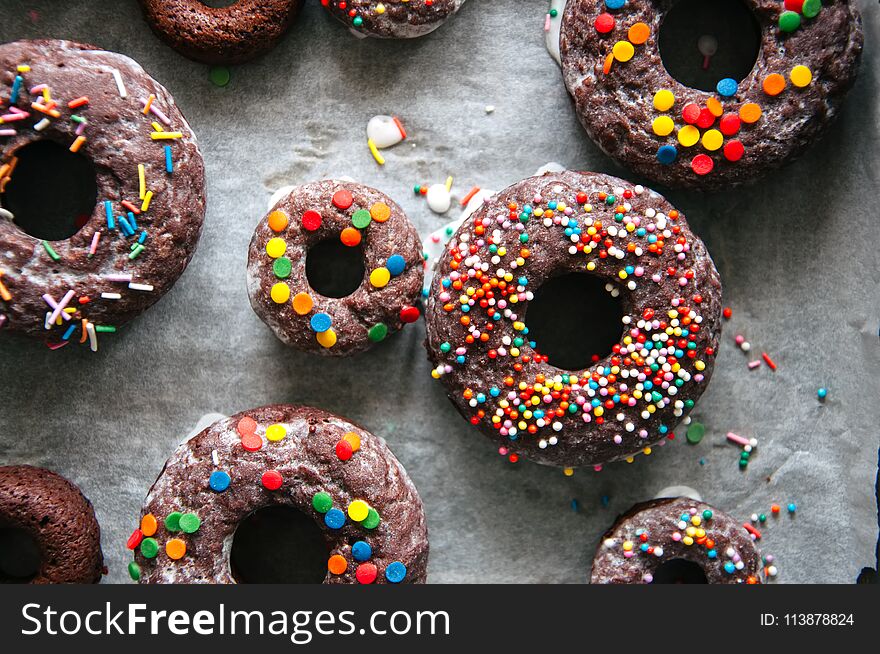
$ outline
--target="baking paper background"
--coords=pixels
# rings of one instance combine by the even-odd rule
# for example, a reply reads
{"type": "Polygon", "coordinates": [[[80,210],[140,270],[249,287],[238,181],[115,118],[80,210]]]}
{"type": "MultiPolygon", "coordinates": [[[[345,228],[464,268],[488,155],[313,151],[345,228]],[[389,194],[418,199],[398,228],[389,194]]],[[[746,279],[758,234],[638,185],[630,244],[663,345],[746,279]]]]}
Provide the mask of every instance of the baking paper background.
{"type": "Polygon", "coordinates": [[[71,38],[127,54],[170,89],[198,136],[209,174],[208,212],[201,244],[187,273],[159,304],[116,336],[104,335],[97,355],[77,345],[52,353],[41,344],[0,334],[0,462],[45,465],[76,481],[95,504],[111,583],[127,581],[125,540],[136,524],[142,499],[170,453],[205,412],[230,413],[273,402],[307,403],[342,414],[384,437],[411,474],[426,504],[431,540],[430,582],[584,582],[598,538],[620,512],[671,484],[692,485],[708,502],[742,519],[775,503],[797,502],[797,517],[770,518],[760,545],[777,558],[781,582],[853,582],[863,566],[874,566],[878,524],[875,496],[880,408],[878,172],[878,6],[862,0],[866,46],[861,75],[836,124],[801,160],[745,189],[711,196],[685,192],[667,193],[706,242],[724,280],[725,303],[735,311],[725,330],[715,375],[692,417],[708,426],[705,439],[693,447],[680,436],[648,457],[566,477],[559,470],[523,463],[511,465],[457,414],[429,373],[421,321],[362,356],[338,361],[301,354],[284,348],[250,310],[244,286],[247,244],[273,190],[282,185],[343,174],[383,190],[401,203],[424,236],[458,215],[435,216],[412,191],[413,184],[442,182],[452,174],[459,197],[475,185],[498,190],[530,174],[548,161],[628,177],[588,141],[575,116],[558,68],[543,47],[546,2],[539,0],[473,0],[433,35],[407,43],[355,39],[313,0],[278,47],[257,62],[233,68],[230,85],[218,89],[208,79],[208,67],[184,59],[161,43],[143,22],[136,0],[2,1],[0,38],[71,38]],[[370,116],[387,113],[401,116],[411,138],[385,153],[387,164],[381,168],[370,158],[364,130],[370,116]],[[732,342],[737,332],[774,357],[780,369],[747,370],[747,358],[732,342]],[[760,440],[747,471],[738,469],[739,449],[724,440],[728,430],[760,440]],[[815,397],[820,385],[830,389],[824,404],[815,397]]]}

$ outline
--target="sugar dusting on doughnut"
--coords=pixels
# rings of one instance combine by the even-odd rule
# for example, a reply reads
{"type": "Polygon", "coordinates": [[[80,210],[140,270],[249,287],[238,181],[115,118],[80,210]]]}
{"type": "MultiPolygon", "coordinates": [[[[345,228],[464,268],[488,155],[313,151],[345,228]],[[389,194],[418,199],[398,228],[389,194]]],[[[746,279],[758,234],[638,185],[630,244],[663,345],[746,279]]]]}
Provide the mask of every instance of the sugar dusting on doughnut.
{"type": "Polygon", "coordinates": [[[321,4],[335,17],[348,26],[355,35],[385,38],[414,38],[426,35],[436,29],[459,10],[466,0],[321,0],[321,4]]]}
{"type": "Polygon", "coordinates": [[[426,308],[427,342],[433,377],[442,381],[459,411],[499,444],[499,452],[514,462],[522,455],[538,462],[565,467],[594,466],[651,451],[652,446],[674,436],[673,428],[692,409],[711,376],[720,332],[720,279],[703,243],[690,231],[683,216],[658,194],[607,175],[567,172],[528,178],[491,198],[459,227],[436,265],[426,308]],[[609,292],[621,294],[625,302],[624,333],[610,355],[584,371],[566,371],[556,368],[531,343],[523,317],[533,291],[546,279],[564,272],[589,272],[603,279],[609,292]]]}

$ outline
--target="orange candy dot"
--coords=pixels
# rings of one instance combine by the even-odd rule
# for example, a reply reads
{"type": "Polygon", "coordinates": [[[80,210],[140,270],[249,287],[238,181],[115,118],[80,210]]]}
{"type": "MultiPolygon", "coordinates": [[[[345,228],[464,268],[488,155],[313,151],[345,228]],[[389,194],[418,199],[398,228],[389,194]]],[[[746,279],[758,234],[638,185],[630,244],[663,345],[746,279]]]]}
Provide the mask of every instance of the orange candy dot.
{"type": "Polygon", "coordinates": [[[304,315],[310,312],[313,306],[313,301],[311,297],[308,293],[302,293],[302,292],[295,295],[293,299],[292,304],[295,312],[300,315],[304,315]]]}
{"type": "Polygon", "coordinates": [[[773,73],[766,77],[763,82],[763,89],[765,93],[771,96],[775,96],[779,94],[784,90],[786,85],[785,78],[779,74],[773,73]]]}
{"type": "Polygon", "coordinates": [[[277,233],[282,231],[289,225],[289,218],[283,211],[278,210],[271,212],[268,218],[268,224],[271,230],[277,233]]]}
{"type": "Polygon", "coordinates": [[[650,29],[648,25],[642,22],[637,22],[630,27],[628,31],[628,38],[630,42],[636,45],[640,45],[646,42],[650,36],[650,29]]]}
{"type": "Polygon", "coordinates": [[[353,452],[357,452],[360,448],[361,444],[361,440],[358,434],[354,432],[347,432],[343,437],[343,439],[350,444],[353,452]]]}
{"type": "Polygon", "coordinates": [[[186,554],[186,545],[184,541],[180,539],[175,538],[169,540],[166,544],[166,554],[173,560],[179,560],[186,554]]]}
{"type": "Polygon", "coordinates": [[[718,99],[714,97],[710,97],[707,101],[707,107],[712,115],[716,117],[720,117],[724,112],[723,107],[721,103],[718,99]]]}
{"type": "Polygon", "coordinates": [[[140,528],[145,537],[151,537],[156,533],[158,525],[157,520],[154,515],[150,513],[142,517],[140,528]]]}
{"type": "Polygon", "coordinates": [[[343,244],[349,247],[354,247],[360,244],[362,237],[360,231],[352,227],[348,227],[343,230],[340,235],[340,239],[343,244]]]}
{"type": "Polygon", "coordinates": [[[344,557],[338,554],[330,557],[328,561],[328,570],[335,575],[342,575],[347,569],[348,563],[344,557]]]}
{"type": "Polygon", "coordinates": [[[746,103],[740,108],[739,115],[740,119],[745,123],[752,124],[758,121],[762,115],[762,111],[759,105],[754,103],[746,103]]]}
{"type": "Polygon", "coordinates": [[[370,209],[370,214],[372,219],[377,222],[385,222],[391,217],[391,210],[389,206],[381,201],[372,205],[370,209]]]}

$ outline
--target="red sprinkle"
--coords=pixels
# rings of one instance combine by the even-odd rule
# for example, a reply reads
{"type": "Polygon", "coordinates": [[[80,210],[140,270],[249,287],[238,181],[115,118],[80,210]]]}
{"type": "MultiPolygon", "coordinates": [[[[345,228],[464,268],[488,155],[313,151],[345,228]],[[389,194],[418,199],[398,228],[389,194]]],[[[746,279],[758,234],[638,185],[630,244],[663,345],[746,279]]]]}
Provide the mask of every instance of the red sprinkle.
{"type": "Polygon", "coordinates": [[[336,445],[335,450],[336,454],[339,459],[343,461],[347,461],[352,458],[353,452],[352,446],[348,441],[344,440],[340,440],[336,445]]]}
{"type": "Polygon", "coordinates": [[[714,124],[716,118],[714,114],[707,108],[701,109],[698,117],[696,121],[697,126],[702,129],[706,129],[710,127],[714,124]]]}
{"type": "MultiPolygon", "coordinates": [[[[314,231],[320,228],[322,223],[322,216],[316,211],[312,210],[308,210],[302,214],[302,224],[304,228],[309,231],[314,231]]],[[[349,201],[349,207],[352,202],[349,201]]],[[[335,203],[335,195],[334,197],[334,205],[335,203]]]]}
{"type": "Polygon", "coordinates": [[[739,161],[744,154],[744,148],[742,144],[739,140],[731,140],[726,143],[723,150],[723,153],[726,159],[733,162],[739,161]]]}
{"type": "Polygon", "coordinates": [[[405,323],[413,323],[417,321],[420,316],[420,312],[418,308],[410,306],[406,306],[401,310],[399,315],[401,320],[405,323]]]}
{"type": "Polygon", "coordinates": [[[135,529],[128,539],[126,545],[129,550],[133,550],[139,546],[145,536],[139,528],[135,529]]]}
{"type": "Polygon", "coordinates": [[[746,530],[748,532],[754,536],[756,540],[761,540],[761,534],[758,530],[748,523],[744,523],[743,526],[746,530]]]}
{"type": "Polygon", "coordinates": [[[684,106],[682,113],[682,119],[689,124],[693,124],[697,122],[701,114],[700,108],[697,104],[691,103],[684,106]]]}
{"type": "Polygon", "coordinates": [[[610,13],[602,13],[594,20],[594,26],[597,31],[602,34],[606,34],[612,31],[615,26],[615,19],[610,13]]]}
{"type": "Polygon", "coordinates": [[[740,130],[741,122],[737,114],[729,113],[722,116],[719,124],[719,128],[723,135],[727,136],[731,136],[735,134],[740,130]]]}
{"type": "Polygon", "coordinates": [[[348,209],[353,203],[353,198],[351,193],[347,190],[342,190],[338,191],[333,195],[332,200],[333,205],[342,210],[348,209]]]}
{"type": "Polygon", "coordinates": [[[278,490],[282,485],[283,479],[280,473],[275,470],[269,470],[264,472],[261,478],[262,485],[267,489],[271,491],[278,490]]]}
{"type": "Polygon", "coordinates": [[[771,358],[766,352],[762,352],[762,357],[765,362],[771,369],[771,370],[775,370],[777,369],[777,365],[775,363],[771,358]]]}
{"type": "Polygon", "coordinates": [[[247,416],[241,418],[237,424],[237,430],[240,436],[244,437],[245,436],[255,434],[257,427],[257,423],[251,418],[247,416]]]}
{"type": "Polygon", "coordinates": [[[356,577],[359,583],[364,584],[370,584],[374,582],[377,576],[377,569],[375,565],[371,563],[361,563],[356,570],[356,577]]]}
{"type": "Polygon", "coordinates": [[[784,0],[784,6],[786,10],[793,11],[797,13],[801,13],[803,8],[804,0],[784,0]]]}
{"type": "Polygon", "coordinates": [[[691,165],[692,171],[699,175],[705,175],[711,172],[714,167],[714,162],[708,155],[702,154],[697,154],[692,160],[691,165]]]}
{"type": "Polygon", "coordinates": [[[732,309],[729,307],[725,307],[723,310],[723,317],[726,319],[730,319],[732,316],[732,309]]]}
{"type": "Polygon", "coordinates": [[[241,438],[242,447],[247,451],[253,452],[262,449],[262,440],[257,434],[247,434],[241,438]]]}

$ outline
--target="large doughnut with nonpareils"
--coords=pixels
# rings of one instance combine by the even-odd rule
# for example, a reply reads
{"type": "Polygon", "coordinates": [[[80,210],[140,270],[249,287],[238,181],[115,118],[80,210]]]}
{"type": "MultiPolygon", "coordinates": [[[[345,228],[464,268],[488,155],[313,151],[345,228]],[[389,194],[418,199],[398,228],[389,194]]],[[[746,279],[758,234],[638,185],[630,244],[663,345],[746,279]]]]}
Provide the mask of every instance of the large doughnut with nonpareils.
{"type": "Polygon", "coordinates": [[[424,263],[421,242],[415,229],[401,208],[384,193],[363,185],[347,181],[325,180],[297,186],[277,202],[255,230],[248,252],[248,290],[252,308],[281,341],[298,349],[333,356],[346,356],[369,348],[420,317],[419,303],[424,279],[424,263]],[[362,252],[363,274],[355,289],[341,297],[327,297],[314,290],[307,275],[306,259],[311,248],[331,241],[362,252]]]}
{"type": "Polygon", "coordinates": [[[608,175],[567,171],[528,178],[491,197],[461,225],[436,263],[426,307],[427,346],[435,378],[440,379],[460,413],[498,444],[500,453],[515,462],[521,455],[540,463],[570,468],[628,459],[673,436],[673,428],[690,411],[710,380],[720,333],[721,282],[704,244],[690,230],[684,216],[659,194],[608,175]],[[554,367],[530,339],[525,317],[534,291],[549,278],[576,271],[596,276],[623,301],[622,335],[610,354],[584,370],[570,371],[554,367]]]}
{"type": "Polygon", "coordinates": [[[17,41],[0,46],[0,204],[0,332],[17,332],[44,339],[52,349],[74,342],[87,343],[96,351],[100,337],[141,314],[168,292],[189,264],[198,242],[205,213],[205,176],[203,160],[192,131],[168,91],[128,57],[71,41],[17,41]],[[76,188],[84,200],[82,216],[69,216],[56,204],[55,171],[41,167],[34,148],[86,173],[87,181],[76,188]],[[47,221],[53,215],[59,223],[47,221]]]}
{"type": "Polygon", "coordinates": [[[157,36],[177,52],[193,60],[209,64],[236,64],[250,60],[268,51],[274,47],[297,17],[304,0],[239,0],[225,7],[212,7],[197,0],[140,0],[146,21],[157,36]]]}
{"type": "Polygon", "coordinates": [[[135,557],[128,570],[133,578],[143,583],[237,583],[229,558],[236,529],[248,516],[266,507],[290,507],[312,518],[321,531],[328,552],[324,583],[425,583],[428,558],[427,528],[422,503],[410,478],[382,439],[338,416],[314,408],[274,405],[247,411],[219,421],[182,444],[170,458],[146,497],[140,522],[127,542],[135,557]]]}
{"type": "Polygon", "coordinates": [[[638,504],[619,517],[613,526],[605,533],[593,559],[591,584],[690,583],[729,584],[759,584],[764,579],[763,560],[750,534],[741,523],[707,504],[684,497],[653,500],[638,504]]]}
{"type": "MultiPolygon", "coordinates": [[[[727,76],[717,80],[711,92],[692,88],[676,80],[665,68],[659,49],[661,23],[675,4],[674,0],[568,0],[562,19],[560,49],[565,83],[575,102],[578,117],[592,140],[618,163],[662,185],[703,190],[719,190],[757,179],[802,154],[819,137],[838,114],[845,95],[856,79],[862,50],[863,39],[860,15],[851,0],[744,0],[761,32],[756,64],[740,81],[727,76]]],[[[700,57],[695,44],[687,44],[696,57],[700,57]]]]}
{"type": "Polygon", "coordinates": [[[420,37],[433,31],[457,12],[466,0],[321,0],[322,5],[334,16],[358,35],[385,38],[409,38],[420,37]]]}
{"type": "MultiPolygon", "coordinates": [[[[16,531],[24,533],[34,543],[39,554],[39,564],[33,576],[23,578],[19,575],[24,571],[0,571],[0,583],[23,582],[38,584],[69,583],[87,584],[98,583],[104,573],[103,558],[100,542],[100,530],[92,505],[76,485],[54,472],[41,468],[25,465],[0,466],[0,532],[16,531]]],[[[18,564],[31,563],[18,560],[18,564]]]]}

